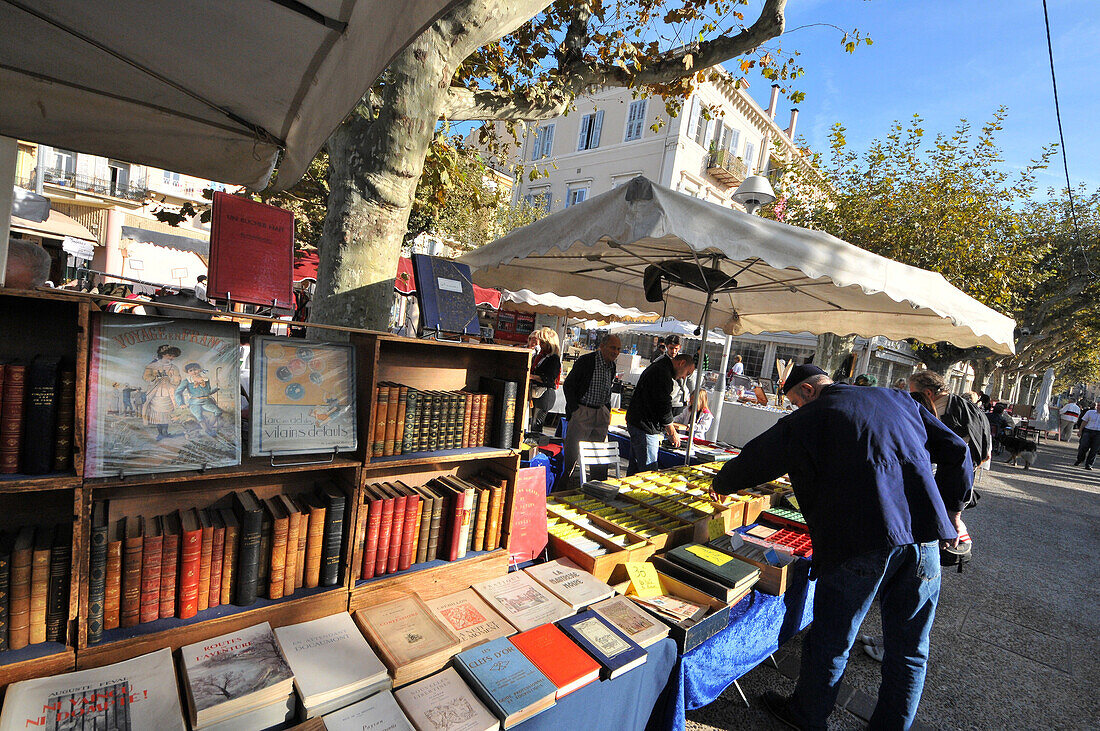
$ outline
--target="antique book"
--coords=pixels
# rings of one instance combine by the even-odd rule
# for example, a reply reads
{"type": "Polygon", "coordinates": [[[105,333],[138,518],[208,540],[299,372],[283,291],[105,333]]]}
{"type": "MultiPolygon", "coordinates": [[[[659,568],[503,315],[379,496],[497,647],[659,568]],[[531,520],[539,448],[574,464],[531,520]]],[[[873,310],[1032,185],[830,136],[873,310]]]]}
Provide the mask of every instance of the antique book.
{"type": "Polygon", "coordinates": [[[420,522],[420,494],[399,482],[391,483],[392,488],[405,497],[403,528],[399,548],[399,558],[396,570],[405,570],[410,567],[415,557],[416,540],[420,522]]]}
{"type": "Polygon", "coordinates": [[[58,394],[58,406],[54,442],[54,457],[52,471],[57,472],[69,471],[72,467],[72,462],[74,439],[76,373],[71,370],[62,370],[60,374],[58,394]]]}
{"type": "Polygon", "coordinates": [[[334,586],[339,583],[341,551],[344,531],[344,515],[347,497],[344,492],[332,482],[322,485],[319,489],[319,495],[326,508],[326,517],[323,537],[320,576],[320,586],[334,586]]]}
{"type": "Polygon", "coordinates": [[[137,519],[141,525],[142,539],[141,587],[139,617],[141,624],[159,619],[160,601],[161,568],[163,548],[163,538],[158,521],[153,517],[138,516],[137,519]]]}
{"type": "Polygon", "coordinates": [[[417,419],[418,421],[419,393],[418,389],[408,388],[406,392],[406,407],[402,435],[402,443],[401,454],[408,454],[415,451],[418,434],[417,419]]]}
{"type": "Polygon", "coordinates": [[[381,483],[370,486],[370,494],[377,499],[381,507],[380,514],[379,530],[375,555],[375,575],[383,575],[387,573],[389,564],[390,549],[395,531],[400,532],[400,526],[394,526],[399,516],[396,507],[396,496],[381,483]]]}
{"type": "Polygon", "coordinates": [[[313,495],[307,494],[299,498],[309,510],[309,527],[307,536],[306,557],[306,564],[303,585],[308,588],[314,588],[318,586],[320,581],[320,571],[324,537],[324,530],[326,519],[326,508],[319,498],[313,495]]]}
{"type": "Polygon", "coordinates": [[[140,623],[140,605],[142,582],[143,546],[142,524],[137,516],[125,516],[123,520],[123,542],[122,587],[120,617],[120,626],[124,628],[133,627],[140,623]]]}
{"type": "Polygon", "coordinates": [[[214,526],[206,510],[200,509],[196,511],[201,525],[201,536],[197,594],[197,608],[200,612],[209,608],[209,599],[214,537],[214,526]]]}
{"type": "Polygon", "coordinates": [[[381,690],[389,690],[391,683],[387,668],[372,650],[349,614],[341,612],[327,617],[275,629],[277,642],[294,675],[294,683],[305,711],[302,720],[322,714],[319,710],[338,701],[340,705],[348,705],[381,690]]]}
{"type": "Polygon", "coordinates": [[[407,386],[400,385],[397,406],[395,432],[393,444],[393,454],[398,455],[402,454],[402,450],[404,442],[404,432],[407,408],[407,395],[409,390],[407,386]]]}
{"type": "Polygon", "coordinates": [[[226,467],[241,463],[240,372],[240,332],[236,323],[105,313],[93,319],[88,384],[85,471],[87,477],[98,477],[226,467]],[[132,406],[132,395],[137,389],[145,398],[139,409],[132,406]]]}
{"type": "Polygon", "coordinates": [[[514,645],[506,638],[499,638],[457,654],[453,666],[501,721],[503,728],[509,728],[553,706],[556,699],[557,687],[514,645]]]}
{"type": "Polygon", "coordinates": [[[271,599],[278,599],[283,597],[284,593],[288,538],[289,520],[285,510],[277,499],[273,498],[264,499],[265,512],[272,525],[271,554],[270,558],[267,597],[271,599]]]}
{"type": "Polygon", "coordinates": [[[301,527],[301,513],[288,496],[284,494],[277,496],[288,518],[287,545],[285,556],[285,565],[283,595],[288,597],[294,593],[297,576],[297,569],[299,534],[301,527]]]}
{"type": "Polygon", "coordinates": [[[669,627],[625,596],[616,596],[594,605],[590,608],[642,647],[647,647],[667,637],[669,633],[669,627]]]}
{"type": "Polygon", "coordinates": [[[161,556],[160,587],[160,597],[158,617],[162,619],[176,616],[176,603],[178,572],[180,552],[180,544],[182,536],[182,525],[178,511],[158,517],[163,542],[161,556]]]}
{"type": "MultiPolygon", "coordinates": [[[[382,519],[383,497],[371,489],[372,485],[365,485],[363,491],[363,502],[360,509],[367,512],[364,535],[360,573],[359,579],[369,579],[374,577],[376,572],[376,564],[382,519]]],[[[391,509],[391,522],[392,520],[392,507],[391,509]]]]}
{"type": "Polygon", "coordinates": [[[501,538],[501,524],[503,515],[504,497],[508,479],[483,471],[475,479],[492,491],[487,514],[487,524],[484,550],[492,550],[499,547],[501,538]]]}
{"type": "Polygon", "coordinates": [[[514,446],[514,424],[517,388],[516,382],[498,378],[488,377],[481,377],[480,382],[480,390],[491,395],[493,403],[492,408],[488,421],[488,446],[500,449],[506,449],[514,446]]]}
{"type": "Polygon", "coordinates": [[[462,406],[462,448],[468,448],[472,446],[472,435],[471,430],[472,424],[473,398],[472,394],[465,392],[461,392],[462,406]]]}
{"type": "Polygon", "coordinates": [[[444,519],[444,513],[446,506],[446,496],[429,483],[421,487],[422,493],[430,495],[432,499],[432,512],[429,527],[428,543],[426,547],[426,560],[430,561],[440,558],[440,537],[445,532],[444,519]]]}
{"type": "Polygon", "coordinates": [[[428,483],[443,499],[443,508],[438,539],[438,558],[449,561],[455,560],[458,556],[458,542],[460,538],[465,504],[464,491],[436,477],[428,483]]]}
{"type": "Polygon", "coordinates": [[[293,692],[293,674],[281,652],[269,624],[265,622],[183,647],[180,650],[183,685],[186,691],[191,724],[195,731],[288,698],[293,692]]]}
{"type": "Polygon", "coordinates": [[[378,457],[384,456],[385,435],[390,386],[384,382],[376,386],[374,408],[372,412],[373,420],[372,457],[378,457]]]}
{"type": "Polygon", "coordinates": [[[434,395],[434,391],[420,391],[418,395],[418,401],[417,436],[414,449],[414,452],[428,451],[429,449],[431,412],[434,395]]]}
{"type": "Polygon", "coordinates": [[[108,524],[105,575],[104,605],[103,626],[104,630],[116,629],[120,626],[121,588],[123,553],[123,519],[113,521],[108,524]]]}
{"type": "Polygon", "coordinates": [[[304,499],[302,495],[292,497],[292,501],[300,515],[300,525],[298,547],[297,573],[295,580],[295,590],[305,587],[305,570],[308,541],[310,513],[310,505],[304,499]]]}
{"type": "Polygon", "coordinates": [[[27,369],[26,376],[24,418],[22,472],[29,475],[39,475],[51,472],[54,465],[54,449],[56,441],[56,428],[58,409],[58,394],[61,358],[40,355],[35,357],[27,369]]]}
{"type": "Polygon", "coordinates": [[[15,537],[13,533],[0,531],[0,652],[8,650],[8,616],[10,597],[10,585],[11,555],[15,537]]]}
{"type": "Polygon", "coordinates": [[[89,564],[87,639],[89,645],[98,644],[102,639],[104,627],[104,607],[106,584],[108,517],[109,505],[107,501],[95,501],[92,508],[89,536],[90,557],[89,564]]]}
{"type": "Polygon", "coordinates": [[[236,571],[239,547],[239,521],[235,511],[229,508],[220,508],[221,520],[225,525],[225,548],[222,569],[220,604],[226,605],[232,603],[233,593],[233,586],[237,576],[236,571]]]}
{"type": "Polygon", "coordinates": [[[51,548],[53,544],[54,526],[40,526],[35,529],[35,536],[32,557],[30,591],[29,640],[30,645],[46,642],[46,615],[51,548]]]}
{"type": "Polygon", "coordinates": [[[178,580],[177,617],[183,619],[194,617],[198,611],[199,580],[202,544],[202,523],[197,510],[193,508],[181,512],[180,566],[178,580]]]}
{"type": "Polygon", "coordinates": [[[547,544],[545,469],[541,467],[519,469],[516,474],[515,487],[512,497],[511,524],[509,536],[509,548],[513,561],[522,562],[533,560],[543,552],[547,544]]]}
{"type": "Polygon", "coordinates": [[[323,716],[324,730],[329,731],[385,731],[415,731],[390,691],[382,691],[349,706],[323,716]]]}
{"type": "Polygon", "coordinates": [[[126,661],[91,669],[17,682],[8,687],[0,718],[0,731],[21,731],[34,727],[54,729],[155,729],[159,731],[186,731],[181,710],[171,648],[163,648],[126,661]]]}
{"type": "Polygon", "coordinates": [[[440,391],[432,391],[429,399],[428,430],[428,451],[437,451],[443,449],[445,433],[442,427],[443,412],[445,407],[445,393],[440,391]]]}
{"type": "Polygon", "coordinates": [[[386,410],[386,421],[383,448],[383,456],[393,456],[394,450],[396,439],[396,422],[398,417],[400,388],[399,384],[391,383],[388,392],[388,398],[386,410]]]}
{"type": "Polygon", "coordinates": [[[615,590],[578,566],[568,558],[561,558],[528,567],[525,571],[541,584],[569,605],[574,612],[615,595],[615,590]]]}
{"type": "Polygon", "coordinates": [[[424,602],[434,615],[445,624],[452,633],[460,639],[462,651],[486,642],[513,634],[517,631],[498,613],[494,610],[472,589],[468,588],[452,594],[424,602]]]}
{"type": "Polygon", "coordinates": [[[470,485],[472,494],[472,499],[470,502],[470,509],[469,528],[465,545],[466,553],[473,551],[477,533],[477,526],[480,509],[481,488],[472,482],[466,481],[466,485],[470,485]]]}
{"type": "Polygon", "coordinates": [[[420,521],[417,536],[416,553],[414,563],[422,563],[428,559],[428,548],[430,541],[430,536],[433,510],[436,499],[435,494],[420,487],[412,487],[418,494],[420,498],[419,502],[420,506],[420,521]]]}
{"type": "Polygon", "coordinates": [[[457,491],[453,517],[454,522],[450,536],[450,553],[447,560],[455,560],[465,557],[472,525],[475,491],[474,486],[454,476],[443,476],[438,480],[452,487],[457,491]]]}
{"type": "Polygon", "coordinates": [[[678,623],[691,622],[697,621],[706,615],[710,609],[706,606],[693,603],[676,597],[665,595],[659,595],[650,597],[631,596],[632,600],[655,612],[660,616],[678,623]]]}
{"type": "Polygon", "coordinates": [[[492,412],[495,406],[495,402],[493,394],[484,392],[481,396],[481,415],[479,433],[479,440],[480,446],[490,446],[490,423],[492,412]]]}
{"type": "Polygon", "coordinates": [[[454,668],[448,669],[395,691],[394,696],[410,722],[417,731],[497,731],[500,727],[499,720],[474,693],[454,668]]]}
{"type": "Polygon", "coordinates": [[[523,572],[514,572],[507,575],[476,584],[472,588],[512,625],[522,632],[544,623],[556,621],[572,614],[571,608],[523,572]]]}
{"type": "Polygon", "coordinates": [[[548,623],[508,638],[557,688],[556,698],[561,698],[578,689],[600,679],[601,666],[566,635],[554,623],[548,623]]]}
{"type": "Polygon", "coordinates": [[[5,373],[3,385],[3,397],[0,401],[0,474],[13,474],[21,471],[26,383],[26,365],[8,362],[5,367],[5,373]]]}
{"type": "Polygon", "coordinates": [[[458,402],[458,395],[451,390],[446,393],[445,429],[446,449],[454,449],[460,439],[460,435],[457,428],[458,402]]]}
{"type": "Polygon", "coordinates": [[[234,508],[239,524],[239,544],[237,550],[236,586],[234,594],[234,604],[241,606],[249,606],[256,601],[259,590],[259,569],[261,550],[261,540],[263,507],[261,502],[251,489],[234,493],[234,508]]]}
{"type": "Polygon", "coordinates": [[[432,613],[417,596],[409,595],[404,597],[358,610],[354,616],[357,623],[389,669],[395,685],[402,685],[439,669],[460,649],[460,642],[432,613]]]}
{"type": "Polygon", "coordinates": [[[703,575],[731,589],[738,591],[751,587],[759,578],[760,570],[751,564],[733,556],[710,547],[697,544],[690,544],[671,549],[664,554],[666,559],[703,575]]]}
{"type": "Polygon", "coordinates": [[[221,602],[221,581],[224,567],[225,547],[225,525],[218,510],[212,507],[205,510],[207,520],[211,523],[213,530],[213,537],[211,557],[208,599],[208,608],[218,607],[221,602]]]}
{"type": "Polygon", "coordinates": [[[392,527],[391,531],[386,564],[386,573],[395,573],[399,567],[401,550],[404,542],[407,515],[405,507],[408,497],[389,483],[384,483],[381,488],[394,497],[392,527]]]}
{"type": "Polygon", "coordinates": [[[490,511],[492,503],[492,489],[474,482],[473,484],[478,493],[477,508],[477,517],[471,550],[478,551],[488,550],[489,523],[494,516],[490,511]]]}
{"type": "Polygon", "coordinates": [[[31,526],[21,526],[15,538],[11,552],[10,589],[8,619],[8,647],[12,650],[17,650],[27,646],[30,642],[30,614],[32,567],[34,550],[35,528],[31,526]]]}
{"type": "Polygon", "coordinates": [[[560,628],[603,667],[602,677],[612,679],[646,662],[647,651],[592,610],[588,610],[558,622],[560,628]]]}

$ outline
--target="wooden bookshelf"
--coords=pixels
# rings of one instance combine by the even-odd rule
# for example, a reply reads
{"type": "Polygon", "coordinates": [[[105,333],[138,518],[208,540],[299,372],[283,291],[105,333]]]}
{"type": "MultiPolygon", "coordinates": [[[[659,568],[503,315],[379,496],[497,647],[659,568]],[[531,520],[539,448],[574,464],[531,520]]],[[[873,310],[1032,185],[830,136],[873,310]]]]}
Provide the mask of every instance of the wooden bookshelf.
{"type": "Polygon", "coordinates": [[[398,598],[403,595],[415,592],[427,601],[453,593],[476,583],[501,576],[508,572],[509,556],[507,549],[497,549],[490,551],[477,552],[455,561],[436,560],[415,565],[407,571],[360,581],[352,588],[348,609],[353,612],[358,609],[398,598]]]}

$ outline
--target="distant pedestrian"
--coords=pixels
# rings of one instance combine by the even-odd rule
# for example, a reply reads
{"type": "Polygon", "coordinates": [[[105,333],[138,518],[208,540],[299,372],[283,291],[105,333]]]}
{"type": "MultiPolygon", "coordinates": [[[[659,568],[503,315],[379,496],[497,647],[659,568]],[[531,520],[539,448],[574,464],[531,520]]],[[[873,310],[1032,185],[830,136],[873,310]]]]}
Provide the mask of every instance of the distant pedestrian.
{"type": "Polygon", "coordinates": [[[1081,409],[1074,401],[1070,401],[1061,407],[1059,413],[1060,417],[1059,422],[1059,441],[1069,441],[1071,437],[1073,428],[1075,427],[1081,415],[1081,409]]]}
{"type": "Polygon", "coordinates": [[[854,385],[868,387],[873,387],[877,386],[877,377],[872,374],[861,374],[855,378],[854,385]]]}
{"type": "Polygon", "coordinates": [[[207,290],[207,275],[199,275],[196,280],[195,291],[195,296],[202,301],[208,301],[207,290]]]}
{"type": "Polygon", "coordinates": [[[1091,408],[1082,415],[1079,422],[1080,434],[1080,439],[1075,466],[1080,465],[1084,461],[1084,469],[1091,470],[1097,454],[1100,449],[1100,409],[1100,404],[1094,403],[1091,408]]]}
{"type": "Polygon", "coordinates": [[[738,354],[734,356],[734,363],[731,370],[733,375],[743,375],[744,371],[744,367],[743,360],[742,356],[738,354]]]}

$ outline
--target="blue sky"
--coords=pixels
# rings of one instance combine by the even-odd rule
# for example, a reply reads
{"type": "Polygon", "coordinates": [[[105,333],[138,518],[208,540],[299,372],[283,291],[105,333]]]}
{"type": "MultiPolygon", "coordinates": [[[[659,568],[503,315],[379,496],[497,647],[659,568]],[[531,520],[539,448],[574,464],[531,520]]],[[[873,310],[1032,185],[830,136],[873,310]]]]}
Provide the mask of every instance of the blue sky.
{"type": "MultiPolygon", "coordinates": [[[[798,131],[815,151],[827,151],[829,129],[838,120],[846,126],[849,145],[863,150],[869,140],[885,135],[892,121],[922,114],[928,134],[951,130],[961,117],[979,126],[1002,104],[1008,107],[1008,117],[999,138],[1008,166],[1022,166],[1039,154],[1042,145],[1058,141],[1041,0],[790,0],[787,7],[787,31],[780,41],[784,50],[797,49],[807,74],[795,83],[807,96],[799,105],[798,131]],[[812,23],[830,23],[847,29],[856,28],[873,39],[873,46],[860,46],[854,54],[844,53],[837,30],[822,27],[796,28],[812,23]]],[[[1097,69],[1100,65],[1100,0],[1048,0],[1062,117],[1072,182],[1100,186],[1100,137],[1097,133],[1097,69]]],[[[1065,186],[1060,158],[1037,179],[1041,188],[1065,186]]],[[[771,84],[759,76],[750,76],[750,93],[766,108],[771,84]]],[[[792,104],[784,99],[776,119],[785,127],[792,104]]]]}

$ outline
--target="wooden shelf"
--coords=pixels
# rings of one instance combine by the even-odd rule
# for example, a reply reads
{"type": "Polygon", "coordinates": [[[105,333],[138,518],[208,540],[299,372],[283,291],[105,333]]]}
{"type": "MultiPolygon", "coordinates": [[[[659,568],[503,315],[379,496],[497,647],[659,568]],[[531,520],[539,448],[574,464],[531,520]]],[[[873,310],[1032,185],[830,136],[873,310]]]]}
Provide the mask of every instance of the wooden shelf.
{"type": "Polygon", "coordinates": [[[40,476],[18,475],[6,475],[0,476],[0,493],[17,492],[29,492],[55,490],[71,489],[81,485],[81,478],[74,474],[61,473],[40,476]]]}
{"type": "Polygon", "coordinates": [[[88,479],[84,481],[85,486],[98,489],[105,488],[131,487],[223,479],[274,475],[313,471],[360,467],[362,463],[358,458],[337,455],[332,462],[324,462],[300,464],[272,465],[269,458],[259,457],[244,459],[241,465],[214,469],[144,474],[136,474],[131,476],[88,479]]]}
{"type": "Polygon", "coordinates": [[[429,464],[450,463],[490,458],[515,456],[517,452],[513,449],[501,449],[490,447],[472,447],[470,448],[421,452],[383,457],[371,457],[364,467],[368,472],[372,468],[391,469],[397,467],[410,467],[429,464]]]}
{"type": "Polygon", "coordinates": [[[75,652],[71,647],[55,642],[46,642],[27,646],[18,650],[7,650],[0,653],[0,695],[9,684],[17,681],[69,672],[75,669],[75,652]]]}
{"type": "Polygon", "coordinates": [[[490,551],[475,552],[455,561],[435,560],[415,565],[404,571],[370,579],[357,581],[351,591],[349,611],[391,600],[414,591],[427,601],[464,589],[473,584],[507,574],[510,554],[503,548],[490,551]]]}

